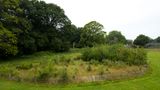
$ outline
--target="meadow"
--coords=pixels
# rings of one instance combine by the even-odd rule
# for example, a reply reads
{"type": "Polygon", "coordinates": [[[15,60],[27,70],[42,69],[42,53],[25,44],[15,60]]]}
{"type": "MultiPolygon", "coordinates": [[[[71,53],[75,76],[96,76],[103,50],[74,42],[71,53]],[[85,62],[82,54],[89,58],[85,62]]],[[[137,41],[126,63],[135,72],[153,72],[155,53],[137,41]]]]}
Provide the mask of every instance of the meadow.
{"type": "MultiPolygon", "coordinates": [[[[160,62],[159,64],[160,53],[159,49],[143,49],[146,48],[159,48],[160,44],[160,37],[152,38],[141,33],[133,40],[129,40],[135,36],[131,31],[128,38],[126,38],[121,31],[114,30],[109,32],[105,29],[111,24],[108,24],[106,28],[104,25],[92,18],[93,20],[87,23],[83,24],[84,26],[79,27],[71,21],[72,19],[67,16],[70,12],[66,14],[64,9],[60,6],[55,3],[50,3],[45,0],[0,0],[0,69],[0,90],[70,90],[107,90],[105,89],[112,90],[158,90],[160,81],[159,79],[160,73],[160,62]]],[[[95,14],[89,15],[91,16],[100,13],[95,10],[95,14]]],[[[81,4],[77,3],[73,8],[81,4]]],[[[144,18],[145,22],[150,18],[144,18]]],[[[131,24],[140,25],[136,22],[131,24]]],[[[85,10],[90,13],[89,9],[85,10]]],[[[137,31],[139,29],[133,28],[137,31]]],[[[106,21],[104,18],[102,21],[106,21]]],[[[139,21],[138,19],[133,21],[139,21]]],[[[154,34],[152,36],[156,37],[154,34]]],[[[82,13],[83,15],[87,14],[82,13]]],[[[114,23],[115,17],[113,21],[114,23]]]]}
{"type": "MultiPolygon", "coordinates": [[[[158,50],[148,50],[148,62],[150,66],[151,70],[151,74],[147,74],[143,76],[126,80],[118,80],[108,81],[88,83],[76,84],[57,85],[42,84],[36,83],[32,84],[34,83],[21,82],[9,81],[10,80],[1,79],[0,84],[1,85],[0,88],[2,90],[36,90],[83,90],[81,89],[86,90],[157,90],[159,89],[159,85],[160,79],[159,80],[160,73],[160,69],[159,71],[160,66],[159,61],[160,55],[160,51],[158,50]]],[[[17,61],[12,61],[15,62],[17,61]]]]}
{"type": "Polygon", "coordinates": [[[126,79],[131,77],[142,76],[148,70],[148,66],[146,60],[146,51],[142,49],[125,48],[123,45],[101,45],[95,47],[89,48],[77,49],[73,49],[68,52],[61,53],[45,52],[47,51],[42,52],[38,52],[34,54],[30,55],[24,55],[24,56],[1,60],[0,69],[0,76],[1,78],[5,78],[9,80],[13,80],[19,82],[43,83],[54,84],[60,84],[75,83],[92,82],[96,81],[113,80],[126,79]]]}

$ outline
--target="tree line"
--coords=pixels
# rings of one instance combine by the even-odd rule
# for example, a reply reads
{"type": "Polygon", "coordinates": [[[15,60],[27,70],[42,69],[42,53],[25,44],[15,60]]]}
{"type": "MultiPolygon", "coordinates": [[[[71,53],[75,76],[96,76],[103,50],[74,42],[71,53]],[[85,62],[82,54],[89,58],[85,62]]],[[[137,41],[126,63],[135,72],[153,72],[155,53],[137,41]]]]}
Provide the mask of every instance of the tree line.
{"type": "MultiPolygon", "coordinates": [[[[62,52],[67,51],[71,48],[77,47],[75,48],[92,47],[98,44],[114,44],[119,43],[126,44],[127,42],[126,37],[120,33],[122,32],[116,31],[112,31],[107,35],[105,31],[103,31],[103,25],[96,21],[92,21],[88,23],[83,27],[76,27],[67,16],[62,8],[58,6],[55,4],[45,3],[44,1],[32,0],[0,0],[0,57],[8,57],[18,55],[30,54],[36,52],[41,51],[45,51],[62,52]]],[[[135,42],[133,43],[138,45],[139,39],[134,41],[135,42]]],[[[158,43],[160,41],[158,37],[157,39],[158,43]]],[[[146,41],[144,40],[142,39],[142,41],[146,41]]]]}

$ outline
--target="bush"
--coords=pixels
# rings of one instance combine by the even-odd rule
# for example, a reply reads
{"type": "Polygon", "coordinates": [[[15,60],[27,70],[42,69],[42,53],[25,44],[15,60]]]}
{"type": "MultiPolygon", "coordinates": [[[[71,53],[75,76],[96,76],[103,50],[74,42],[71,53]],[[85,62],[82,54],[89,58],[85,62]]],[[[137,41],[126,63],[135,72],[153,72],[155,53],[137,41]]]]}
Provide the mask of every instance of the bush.
{"type": "Polygon", "coordinates": [[[90,61],[92,58],[92,60],[96,60],[103,61],[101,60],[106,59],[108,54],[107,55],[108,51],[107,48],[108,50],[108,46],[99,46],[101,47],[96,48],[98,47],[88,48],[86,48],[82,54],[82,59],[86,61],[90,61]]]}
{"type": "Polygon", "coordinates": [[[147,57],[146,53],[143,49],[137,48],[135,49],[131,48],[127,48],[122,45],[114,45],[110,46],[106,45],[102,45],[102,46],[90,48],[88,48],[85,50],[84,51],[82,54],[82,59],[85,61],[89,61],[96,60],[100,62],[103,62],[105,60],[114,61],[112,62],[122,61],[126,63],[126,64],[133,65],[131,64],[136,65],[146,64],[146,57],[147,57]]]}

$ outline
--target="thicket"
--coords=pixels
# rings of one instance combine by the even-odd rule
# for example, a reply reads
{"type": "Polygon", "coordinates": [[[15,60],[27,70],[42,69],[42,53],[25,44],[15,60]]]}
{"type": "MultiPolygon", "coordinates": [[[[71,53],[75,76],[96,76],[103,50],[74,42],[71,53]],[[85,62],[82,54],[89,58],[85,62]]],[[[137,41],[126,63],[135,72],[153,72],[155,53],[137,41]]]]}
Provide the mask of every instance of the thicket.
{"type": "Polygon", "coordinates": [[[92,61],[96,60],[103,63],[105,61],[114,61],[112,62],[120,61],[124,62],[129,65],[139,65],[146,64],[147,62],[146,57],[147,59],[147,55],[146,51],[141,48],[128,48],[122,45],[110,45],[112,46],[106,45],[102,45],[100,46],[91,48],[87,48],[82,54],[82,56],[81,56],[83,60],[88,61],[92,61]]]}

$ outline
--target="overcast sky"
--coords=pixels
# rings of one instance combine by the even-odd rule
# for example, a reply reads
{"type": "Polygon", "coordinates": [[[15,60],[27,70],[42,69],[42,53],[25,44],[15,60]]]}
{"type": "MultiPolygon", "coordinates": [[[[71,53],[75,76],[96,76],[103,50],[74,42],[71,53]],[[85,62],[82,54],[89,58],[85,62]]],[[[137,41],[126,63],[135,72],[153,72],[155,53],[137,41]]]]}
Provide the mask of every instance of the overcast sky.
{"type": "Polygon", "coordinates": [[[123,35],[125,35],[127,39],[134,39],[140,34],[144,34],[152,38],[156,38],[156,37],[160,36],[160,0],[43,0],[46,1],[48,3],[52,3],[56,4],[62,8],[64,9],[65,13],[69,18],[72,22],[74,24],[79,27],[82,27],[87,23],[94,20],[104,25],[104,30],[108,33],[109,31],[116,30],[121,31],[123,35]]]}

